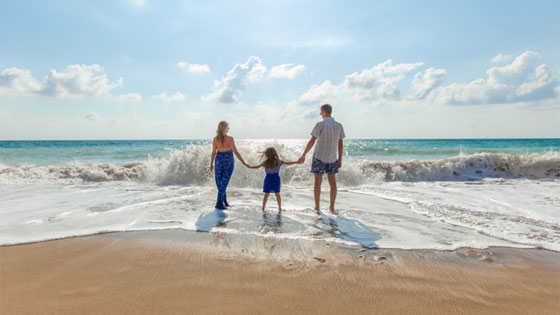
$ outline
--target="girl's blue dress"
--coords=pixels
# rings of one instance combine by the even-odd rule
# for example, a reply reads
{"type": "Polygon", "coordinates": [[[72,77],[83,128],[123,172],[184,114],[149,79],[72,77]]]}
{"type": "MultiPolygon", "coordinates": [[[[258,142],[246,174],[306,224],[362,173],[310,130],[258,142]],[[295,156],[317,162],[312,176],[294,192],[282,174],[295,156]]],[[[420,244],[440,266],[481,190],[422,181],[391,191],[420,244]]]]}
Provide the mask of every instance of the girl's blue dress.
{"type": "Polygon", "coordinates": [[[281,167],[284,163],[284,161],[280,161],[280,163],[278,167],[274,168],[265,168],[266,176],[264,180],[263,187],[263,192],[266,193],[280,193],[281,181],[279,174],[279,172],[281,167]]]}

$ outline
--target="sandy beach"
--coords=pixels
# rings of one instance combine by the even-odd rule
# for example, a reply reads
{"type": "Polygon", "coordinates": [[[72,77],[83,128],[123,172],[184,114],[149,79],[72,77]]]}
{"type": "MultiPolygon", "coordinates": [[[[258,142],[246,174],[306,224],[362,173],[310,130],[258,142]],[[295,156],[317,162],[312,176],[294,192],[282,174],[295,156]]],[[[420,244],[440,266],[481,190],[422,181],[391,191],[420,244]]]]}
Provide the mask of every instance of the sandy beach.
{"type": "Polygon", "coordinates": [[[560,254],[552,251],[533,249],[493,248],[482,250],[464,248],[453,251],[380,249],[366,250],[355,247],[342,247],[320,241],[312,242],[269,241],[265,238],[234,237],[218,233],[199,233],[176,230],[160,231],[111,233],[21,245],[0,247],[0,314],[7,314],[208,314],[557,314],[560,309],[560,254]],[[302,255],[294,255],[294,247],[302,255]]]}

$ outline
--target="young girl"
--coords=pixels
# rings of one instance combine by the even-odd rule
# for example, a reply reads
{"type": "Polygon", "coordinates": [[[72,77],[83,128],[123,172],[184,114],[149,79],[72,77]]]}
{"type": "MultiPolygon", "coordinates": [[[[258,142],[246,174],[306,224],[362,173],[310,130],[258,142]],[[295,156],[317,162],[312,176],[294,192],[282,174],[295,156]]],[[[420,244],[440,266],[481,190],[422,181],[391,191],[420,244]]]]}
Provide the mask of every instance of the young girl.
{"type": "Polygon", "coordinates": [[[266,178],[265,176],[263,187],[263,191],[265,194],[263,198],[262,209],[264,212],[266,205],[267,201],[270,193],[275,193],[279,211],[281,211],[281,201],[280,192],[281,182],[279,174],[279,170],[283,164],[289,165],[296,164],[298,161],[290,162],[280,160],[276,150],[274,147],[268,147],[265,151],[261,152],[261,157],[259,158],[263,161],[260,165],[252,166],[248,166],[249,168],[256,169],[261,167],[265,167],[266,178]]]}

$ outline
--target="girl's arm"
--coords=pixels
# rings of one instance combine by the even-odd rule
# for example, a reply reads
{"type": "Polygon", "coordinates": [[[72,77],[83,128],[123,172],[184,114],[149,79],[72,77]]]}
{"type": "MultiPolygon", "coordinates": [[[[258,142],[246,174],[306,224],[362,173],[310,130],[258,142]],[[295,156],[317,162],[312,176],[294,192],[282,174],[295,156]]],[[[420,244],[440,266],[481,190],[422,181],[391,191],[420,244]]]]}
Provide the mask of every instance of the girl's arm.
{"type": "Polygon", "coordinates": [[[210,172],[213,172],[215,156],[216,156],[217,145],[216,144],[216,138],[214,138],[213,141],[213,146],[211,155],[210,168],[210,172]]]}
{"type": "Polygon", "coordinates": [[[246,165],[247,167],[253,169],[257,169],[263,166],[262,165],[261,163],[260,165],[250,166],[251,165],[246,165]]]}
{"type": "Polygon", "coordinates": [[[241,162],[244,165],[248,167],[248,166],[242,157],[239,153],[237,149],[235,144],[234,139],[235,138],[231,137],[232,148],[235,155],[241,162]]]}
{"type": "Polygon", "coordinates": [[[298,161],[284,161],[285,166],[286,165],[289,165],[298,164],[298,161]]]}

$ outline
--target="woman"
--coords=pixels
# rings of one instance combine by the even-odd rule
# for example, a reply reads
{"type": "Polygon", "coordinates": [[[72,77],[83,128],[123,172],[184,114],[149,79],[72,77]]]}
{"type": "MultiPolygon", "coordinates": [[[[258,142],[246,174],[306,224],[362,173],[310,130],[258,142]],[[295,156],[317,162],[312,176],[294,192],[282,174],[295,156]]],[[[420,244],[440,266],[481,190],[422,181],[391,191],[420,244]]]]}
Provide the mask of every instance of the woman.
{"type": "Polygon", "coordinates": [[[218,190],[216,208],[223,210],[228,206],[230,206],[227,201],[226,192],[234,167],[234,162],[233,153],[246,167],[247,165],[237,150],[233,137],[227,135],[229,128],[227,121],[220,121],[216,132],[216,136],[213,140],[213,145],[211,157],[210,171],[214,172],[214,160],[215,162],[215,179],[218,190]]]}

